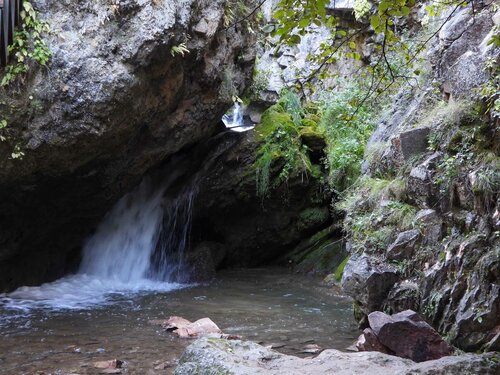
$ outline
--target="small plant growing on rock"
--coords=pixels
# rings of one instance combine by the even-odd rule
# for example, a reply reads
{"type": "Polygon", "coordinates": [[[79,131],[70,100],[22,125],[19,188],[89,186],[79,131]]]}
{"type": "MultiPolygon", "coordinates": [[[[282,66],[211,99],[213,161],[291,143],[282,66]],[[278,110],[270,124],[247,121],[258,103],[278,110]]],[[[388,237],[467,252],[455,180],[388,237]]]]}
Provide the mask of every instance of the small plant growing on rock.
{"type": "Polygon", "coordinates": [[[180,55],[183,57],[188,53],[190,52],[185,43],[183,42],[178,45],[174,46],[172,46],[170,52],[172,56],[180,55]]]}
{"type": "Polygon", "coordinates": [[[0,86],[6,86],[13,82],[17,77],[25,73],[29,70],[29,61],[32,60],[45,67],[51,58],[51,53],[47,45],[41,35],[50,31],[48,24],[39,19],[37,13],[29,1],[23,1],[23,9],[20,13],[22,21],[22,25],[20,29],[15,31],[13,43],[8,48],[9,54],[13,57],[13,61],[6,67],[2,78],[0,82],[0,86]]]}

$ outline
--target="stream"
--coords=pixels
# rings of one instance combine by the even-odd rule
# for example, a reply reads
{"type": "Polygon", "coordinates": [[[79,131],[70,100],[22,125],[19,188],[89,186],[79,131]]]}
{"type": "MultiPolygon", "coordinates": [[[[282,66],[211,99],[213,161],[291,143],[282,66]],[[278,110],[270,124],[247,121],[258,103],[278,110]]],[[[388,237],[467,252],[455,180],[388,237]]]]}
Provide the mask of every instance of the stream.
{"type": "MultiPolygon", "coordinates": [[[[212,284],[190,286],[172,284],[169,292],[166,283],[158,290],[109,292],[101,301],[80,302],[77,306],[63,302],[64,298],[71,300],[69,293],[62,290],[57,306],[54,300],[28,300],[20,291],[0,299],[0,374],[98,374],[99,370],[93,367],[93,362],[117,358],[125,362],[124,374],[171,374],[174,370],[174,364],[190,341],[164,331],[149,321],[176,315],[192,320],[208,316],[226,333],[233,334],[267,345],[272,345],[280,352],[302,356],[312,355],[301,352],[307,344],[316,344],[323,348],[345,349],[356,339],[358,332],[353,320],[350,300],[340,296],[332,295],[331,289],[321,286],[318,279],[298,275],[284,269],[225,270],[212,284]]],[[[57,289],[69,280],[48,284],[57,289]]]]}
{"type": "Polygon", "coordinates": [[[193,321],[206,317],[211,318],[224,332],[269,345],[284,353],[305,356],[304,347],[314,344],[324,348],[344,349],[353,343],[358,333],[352,315],[350,300],[332,294],[331,289],[321,286],[318,279],[297,275],[286,269],[268,269],[236,270],[219,273],[216,280],[208,284],[189,284],[189,267],[185,262],[185,252],[189,247],[192,205],[195,189],[188,189],[171,200],[166,197],[165,190],[178,177],[172,172],[159,186],[147,178],[133,191],[125,195],[103,219],[91,237],[83,244],[81,265],[76,273],[40,286],[22,287],[8,294],[0,294],[0,374],[96,374],[101,372],[93,366],[96,361],[118,359],[125,362],[124,372],[131,374],[173,373],[176,362],[191,340],[181,339],[153,324],[150,320],[166,319],[174,314],[193,321]]]}

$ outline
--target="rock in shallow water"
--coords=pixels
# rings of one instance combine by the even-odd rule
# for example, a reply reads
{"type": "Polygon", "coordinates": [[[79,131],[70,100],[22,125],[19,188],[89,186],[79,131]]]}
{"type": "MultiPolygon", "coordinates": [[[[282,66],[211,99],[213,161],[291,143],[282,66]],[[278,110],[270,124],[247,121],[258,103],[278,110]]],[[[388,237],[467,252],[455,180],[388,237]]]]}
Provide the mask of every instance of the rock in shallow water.
{"type": "Polygon", "coordinates": [[[427,374],[452,375],[470,373],[475,374],[494,375],[500,371],[499,356],[496,352],[480,355],[471,354],[440,359],[416,364],[410,360],[400,358],[377,352],[346,353],[331,349],[323,351],[320,355],[312,359],[303,359],[278,353],[252,342],[235,340],[231,341],[209,338],[203,338],[196,341],[187,348],[180,360],[174,375],[222,374],[231,375],[253,375],[257,374],[274,375],[282,374],[293,375],[315,374],[356,375],[396,375],[427,374]]]}

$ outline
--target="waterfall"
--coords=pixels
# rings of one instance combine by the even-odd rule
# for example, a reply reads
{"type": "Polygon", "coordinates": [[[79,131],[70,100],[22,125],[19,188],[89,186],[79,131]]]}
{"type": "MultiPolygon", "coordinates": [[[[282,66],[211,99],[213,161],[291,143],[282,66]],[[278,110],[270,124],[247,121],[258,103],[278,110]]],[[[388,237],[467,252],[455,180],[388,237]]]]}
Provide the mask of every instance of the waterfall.
{"type": "Polygon", "coordinates": [[[149,269],[149,278],[156,280],[178,281],[183,282],[188,281],[188,273],[185,262],[185,251],[189,244],[189,237],[191,229],[193,200],[195,195],[194,191],[190,191],[181,195],[168,204],[168,208],[164,212],[162,228],[159,232],[158,241],[151,260],[151,265],[149,269]]]}
{"type": "Polygon", "coordinates": [[[94,234],[85,242],[82,253],[82,260],[78,273],[38,287],[23,287],[10,294],[0,296],[0,304],[15,309],[28,310],[33,307],[78,309],[107,303],[117,296],[133,292],[148,291],[168,291],[184,286],[176,282],[187,282],[184,254],[189,240],[194,193],[190,191],[169,201],[165,197],[166,188],[179,176],[172,172],[168,181],[159,188],[155,188],[149,179],[145,179],[138,188],[124,196],[105,217],[94,234]]]}
{"type": "Polygon", "coordinates": [[[88,240],[83,249],[83,257],[79,273],[98,276],[107,279],[113,279],[126,283],[131,283],[146,279],[161,281],[186,281],[186,277],[181,273],[185,271],[183,262],[191,228],[192,206],[194,195],[192,191],[182,194],[174,199],[165,203],[164,194],[165,188],[152,190],[149,181],[145,180],[135,191],[124,196],[100,224],[95,234],[88,240]]]}
{"type": "Polygon", "coordinates": [[[83,257],[79,273],[98,276],[107,279],[114,279],[126,283],[136,282],[145,278],[151,266],[150,262],[159,236],[163,215],[162,200],[164,189],[151,190],[149,180],[144,180],[136,191],[130,193],[123,197],[108,214],[98,228],[96,232],[85,244],[82,252],[83,257]]]}
{"type": "Polygon", "coordinates": [[[228,113],[223,116],[222,120],[225,126],[232,131],[241,132],[247,131],[254,128],[254,126],[245,125],[243,113],[243,110],[240,104],[237,101],[232,108],[228,113]]]}

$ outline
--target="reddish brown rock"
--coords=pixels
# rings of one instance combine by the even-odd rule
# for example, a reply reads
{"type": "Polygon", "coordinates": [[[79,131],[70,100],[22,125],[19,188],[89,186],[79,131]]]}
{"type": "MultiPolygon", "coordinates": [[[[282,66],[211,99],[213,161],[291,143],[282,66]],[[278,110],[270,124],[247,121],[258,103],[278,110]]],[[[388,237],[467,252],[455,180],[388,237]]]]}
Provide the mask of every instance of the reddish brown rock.
{"type": "Polygon", "coordinates": [[[365,328],[363,332],[359,337],[355,345],[358,351],[375,351],[384,353],[389,354],[393,354],[393,352],[382,344],[378,339],[374,332],[369,328],[365,328]]]}
{"type": "Polygon", "coordinates": [[[179,328],[174,331],[180,338],[195,338],[212,334],[222,334],[222,332],[219,328],[211,319],[207,318],[203,318],[194,322],[179,328]]]}
{"type": "Polygon", "coordinates": [[[184,318],[176,316],[172,316],[167,319],[167,320],[163,321],[161,325],[163,329],[170,330],[174,330],[184,328],[193,323],[188,320],[184,318]]]}
{"type": "Polygon", "coordinates": [[[368,315],[368,320],[371,328],[377,337],[381,344],[393,351],[395,355],[418,362],[436,359],[449,355],[451,351],[450,347],[432,327],[421,318],[418,314],[411,310],[406,311],[390,316],[382,312],[378,311],[372,313],[368,315]]]}
{"type": "Polygon", "coordinates": [[[96,368],[103,369],[117,369],[121,368],[123,363],[122,361],[117,359],[112,359],[114,360],[100,361],[96,362],[92,365],[96,368]]]}
{"type": "Polygon", "coordinates": [[[96,362],[92,365],[96,368],[100,370],[98,374],[121,374],[122,372],[121,370],[123,362],[122,361],[117,359],[112,359],[114,360],[100,361],[96,362]]]}

